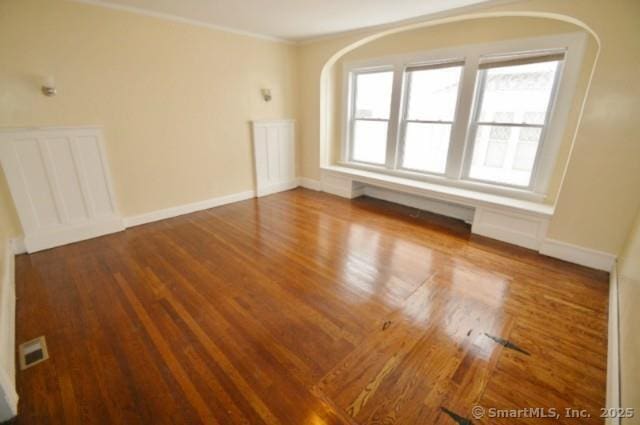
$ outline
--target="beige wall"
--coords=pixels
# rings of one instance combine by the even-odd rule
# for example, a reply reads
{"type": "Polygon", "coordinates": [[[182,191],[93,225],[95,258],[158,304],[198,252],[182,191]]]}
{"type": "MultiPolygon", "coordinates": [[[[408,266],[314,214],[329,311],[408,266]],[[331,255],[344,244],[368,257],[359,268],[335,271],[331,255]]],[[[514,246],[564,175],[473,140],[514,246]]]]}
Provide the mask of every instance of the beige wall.
{"type": "MultiPolygon", "coordinates": [[[[331,157],[335,162],[339,157],[342,135],[343,95],[343,66],[345,62],[384,57],[395,54],[410,53],[469,44],[488,43],[499,41],[548,35],[579,32],[586,33],[582,29],[572,24],[549,19],[518,17],[478,19],[464,22],[453,23],[407,31],[383,37],[349,52],[340,59],[332,68],[334,89],[330,92],[334,97],[331,101],[334,106],[330,132],[333,136],[331,157]]],[[[555,201],[575,131],[580,110],[597,50],[597,44],[594,38],[588,34],[583,63],[572,108],[568,118],[563,139],[560,145],[558,157],[550,183],[546,201],[551,204],[555,201]]]]}
{"type": "Polygon", "coordinates": [[[249,121],[255,119],[296,118],[296,46],[288,45],[76,2],[56,0],[1,0],[0,8],[0,126],[72,126],[92,124],[104,125],[108,155],[119,206],[125,216],[133,215],[253,189],[253,162],[249,121]],[[55,75],[59,94],[52,98],[43,97],[39,90],[42,75],[55,75]],[[267,104],[261,99],[260,89],[264,87],[272,88],[273,100],[267,104]]]}
{"type": "Polygon", "coordinates": [[[640,408],[640,387],[637,380],[640,375],[640,338],[638,338],[638,325],[640,321],[640,311],[638,307],[640,303],[640,212],[636,220],[622,255],[619,260],[618,267],[619,296],[620,304],[620,331],[621,403],[623,407],[636,407],[636,418],[624,420],[623,424],[640,424],[640,416],[637,412],[640,408]]]}
{"type": "MultiPolygon", "coordinates": [[[[638,162],[640,147],[637,136],[640,132],[640,122],[636,116],[640,106],[640,86],[637,82],[637,71],[640,67],[640,56],[634,53],[640,51],[640,2],[633,0],[602,1],[598,0],[530,0],[493,6],[478,7],[457,13],[538,13],[564,15],[583,22],[595,31],[602,44],[593,79],[562,186],[558,195],[556,213],[550,225],[549,238],[619,255],[640,203],[640,168],[638,162]]],[[[319,179],[320,147],[319,143],[320,125],[320,76],[324,65],[334,54],[377,31],[352,33],[307,44],[300,49],[299,64],[300,99],[302,138],[301,169],[304,177],[319,179]]]]}

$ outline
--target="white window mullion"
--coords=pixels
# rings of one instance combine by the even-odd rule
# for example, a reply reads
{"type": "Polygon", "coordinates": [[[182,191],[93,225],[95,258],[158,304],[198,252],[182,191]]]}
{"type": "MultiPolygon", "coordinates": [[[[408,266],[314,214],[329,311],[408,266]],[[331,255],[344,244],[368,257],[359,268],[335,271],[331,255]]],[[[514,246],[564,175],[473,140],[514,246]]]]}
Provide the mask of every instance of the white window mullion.
{"type": "Polygon", "coordinates": [[[463,151],[460,163],[460,170],[458,174],[458,179],[464,179],[468,178],[470,168],[473,157],[474,147],[478,125],[479,105],[481,104],[486,80],[484,72],[478,72],[478,62],[476,57],[474,76],[474,85],[471,90],[469,106],[470,108],[465,138],[463,142],[463,151]]]}
{"type": "Polygon", "coordinates": [[[465,171],[464,163],[465,147],[469,139],[468,132],[472,129],[470,125],[475,95],[475,91],[478,63],[478,56],[469,56],[466,59],[463,69],[456,112],[451,134],[451,140],[445,174],[448,178],[457,180],[461,179],[465,171]]]}
{"type": "Polygon", "coordinates": [[[347,148],[344,153],[345,155],[345,160],[351,160],[352,156],[352,152],[353,144],[351,141],[352,136],[354,133],[354,125],[355,121],[354,117],[355,109],[355,100],[357,96],[357,84],[355,84],[355,74],[349,76],[348,80],[349,84],[348,109],[348,119],[346,131],[347,148]]]}
{"type": "Polygon", "coordinates": [[[388,127],[387,138],[387,146],[385,167],[389,169],[395,169],[397,164],[399,134],[400,120],[400,114],[402,98],[403,74],[403,64],[396,64],[394,67],[394,73],[391,104],[391,110],[388,127]]]}
{"type": "Polygon", "coordinates": [[[408,105],[411,94],[411,83],[412,85],[411,73],[405,73],[404,69],[402,70],[403,82],[403,91],[404,91],[401,105],[400,116],[400,127],[398,135],[397,157],[396,164],[396,168],[400,167],[403,162],[405,137],[407,122],[407,116],[408,105]]]}

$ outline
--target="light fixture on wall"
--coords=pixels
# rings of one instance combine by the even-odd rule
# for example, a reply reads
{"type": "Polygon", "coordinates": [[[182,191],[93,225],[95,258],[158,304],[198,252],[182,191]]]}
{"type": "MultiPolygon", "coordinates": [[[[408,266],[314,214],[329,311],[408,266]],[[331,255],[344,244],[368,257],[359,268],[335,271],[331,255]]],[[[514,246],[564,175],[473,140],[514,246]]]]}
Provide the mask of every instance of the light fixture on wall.
{"type": "Polygon", "coordinates": [[[50,97],[54,96],[57,94],[57,90],[55,86],[55,81],[53,77],[54,76],[47,76],[44,80],[41,90],[44,95],[50,97]]]}
{"type": "Polygon", "coordinates": [[[263,88],[261,91],[264,101],[267,102],[271,101],[272,97],[271,90],[266,88],[263,88]]]}

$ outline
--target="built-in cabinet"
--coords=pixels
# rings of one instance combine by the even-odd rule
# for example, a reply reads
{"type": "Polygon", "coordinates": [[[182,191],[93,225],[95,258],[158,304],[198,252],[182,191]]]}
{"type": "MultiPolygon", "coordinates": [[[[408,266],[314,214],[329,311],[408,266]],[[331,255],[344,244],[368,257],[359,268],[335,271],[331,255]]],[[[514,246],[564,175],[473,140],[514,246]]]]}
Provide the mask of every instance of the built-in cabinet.
{"type": "Polygon", "coordinates": [[[27,252],[33,252],[122,230],[124,226],[115,202],[104,145],[104,136],[101,128],[97,127],[75,128],[21,129],[4,130],[0,132],[0,159],[24,232],[24,242],[27,252]]]}
{"type": "Polygon", "coordinates": [[[293,120],[270,120],[266,121],[252,121],[256,184],[256,195],[260,197],[273,193],[291,189],[299,186],[296,177],[295,160],[294,125],[293,120]]]}

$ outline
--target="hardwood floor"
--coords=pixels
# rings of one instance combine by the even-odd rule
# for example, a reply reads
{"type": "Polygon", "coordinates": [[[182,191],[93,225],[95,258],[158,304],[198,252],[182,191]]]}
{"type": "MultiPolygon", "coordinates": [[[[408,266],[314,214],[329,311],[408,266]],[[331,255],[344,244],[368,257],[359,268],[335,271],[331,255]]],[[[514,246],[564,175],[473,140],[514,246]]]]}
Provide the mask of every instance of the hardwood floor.
{"type": "Polygon", "coordinates": [[[477,423],[539,423],[540,419],[473,419],[472,406],[507,409],[566,407],[588,410],[592,418],[561,418],[553,423],[601,423],[598,410],[605,404],[605,380],[608,282],[606,274],[543,257],[526,250],[470,236],[466,224],[365,197],[351,201],[300,189],[129,229],[125,232],[17,258],[18,343],[45,334],[51,359],[18,374],[20,423],[233,424],[463,424],[463,417],[477,423]]]}

